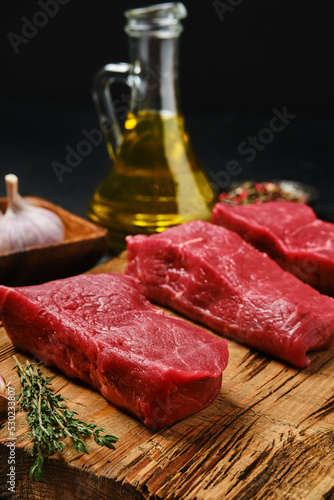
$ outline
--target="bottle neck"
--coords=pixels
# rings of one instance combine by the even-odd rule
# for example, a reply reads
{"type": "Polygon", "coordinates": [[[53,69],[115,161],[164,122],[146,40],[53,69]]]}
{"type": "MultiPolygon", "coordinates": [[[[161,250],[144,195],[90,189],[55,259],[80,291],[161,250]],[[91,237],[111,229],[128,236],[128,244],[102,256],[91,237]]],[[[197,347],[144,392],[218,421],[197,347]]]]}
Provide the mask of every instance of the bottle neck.
{"type": "Polygon", "coordinates": [[[144,36],[140,37],[130,37],[130,59],[132,62],[132,94],[131,98],[130,111],[135,114],[142,110],[154,111],[176,115],[178,111],[178,37],[168,38],[161,38],[155,37],[144,36]]]}

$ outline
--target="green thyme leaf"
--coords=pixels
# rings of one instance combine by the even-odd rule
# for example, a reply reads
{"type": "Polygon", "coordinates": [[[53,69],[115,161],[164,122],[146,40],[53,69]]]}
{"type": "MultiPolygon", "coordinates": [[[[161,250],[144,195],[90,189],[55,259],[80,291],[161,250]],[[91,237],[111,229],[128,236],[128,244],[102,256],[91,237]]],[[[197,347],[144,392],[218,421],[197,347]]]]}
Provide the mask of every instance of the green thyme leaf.
{"type": "Polygon", "coordinates": [[[74,417],[78,413],[67,409],[65,405],[60,403],[67,400],[60,395],[55,395],[49,387],[53,377],[43,376],[40,366],[41,362],[36,364],[27,362],[24,368],[14,355],[15,365],[21,382],[21,391],[17,398],[19,405],[19,409],[27,412],[26,419],[30,429],[28,436],[33,442],[31,456],[36,457],[34,465],[30,469],[29,476],[37,481],[43,479],[45,458],[59,451],[63,451],[66,444],[59,439],[69,437],[77,453],[89,454],[87,446],[81,438],[93,437],[96,444],[115,450],[113,443],[117,442],[118,438],[112,435],[100,436],[100,433],[106,433],[105,429],[99,428],[93,423],[88,424],[74,417]]]}

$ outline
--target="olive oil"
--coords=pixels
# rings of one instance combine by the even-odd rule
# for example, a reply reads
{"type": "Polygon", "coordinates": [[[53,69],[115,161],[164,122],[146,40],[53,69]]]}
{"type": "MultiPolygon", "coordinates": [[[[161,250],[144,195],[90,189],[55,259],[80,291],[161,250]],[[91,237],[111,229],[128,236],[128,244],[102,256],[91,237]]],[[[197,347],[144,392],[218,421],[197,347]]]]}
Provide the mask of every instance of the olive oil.
{"type": "MultiPolygon", "coordinates": [[[[212,208],[215,201],[215,193],[194,155],[184,124],[183,116],[170,112],[141,110],[135,115],[130,112],[126,118],[122,140],[114,155],[113,164],[107,176],[92,197],[87,214],[94,221],[108,228],[111,250],[118,252],[125,248],[125,235],[141,233],[149,234],[159,232],[169,227],[195,219],[209,220],[212,208]]],[[[112,151],[111,144],[107,144],[108,150],[112,151]]]]}

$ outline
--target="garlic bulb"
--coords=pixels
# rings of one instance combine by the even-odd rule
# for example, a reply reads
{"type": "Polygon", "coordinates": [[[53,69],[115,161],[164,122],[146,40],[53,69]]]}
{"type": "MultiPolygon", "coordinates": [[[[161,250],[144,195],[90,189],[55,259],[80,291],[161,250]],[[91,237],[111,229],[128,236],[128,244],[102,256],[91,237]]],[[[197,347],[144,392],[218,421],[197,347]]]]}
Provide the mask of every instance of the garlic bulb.
{"type": "Polygon", "coordinates": [[[33,246],[45,245],[59,242],[63,240],[65,236],[65,228],[60,218],[52,211],[32,205],[21,197],[18,191],[18,179],[16,175],[12,174],[5,175],[7,194],[7,208],[5,213],[0,218],[0,253],[24,249],[33,246]]]}
{"type": "Polygon", "coordinates": [[[5,396],[6,396],[6,382],[3,376],[0,373],[0,395],[5,396]]]}
{"type": "Polygon", "coordinates": [[[6,382],[3,376],[0,373],[0,413],[4,412],[7,410],[8,412],[8,404],[7,391],[7,387],[6,382]]]}

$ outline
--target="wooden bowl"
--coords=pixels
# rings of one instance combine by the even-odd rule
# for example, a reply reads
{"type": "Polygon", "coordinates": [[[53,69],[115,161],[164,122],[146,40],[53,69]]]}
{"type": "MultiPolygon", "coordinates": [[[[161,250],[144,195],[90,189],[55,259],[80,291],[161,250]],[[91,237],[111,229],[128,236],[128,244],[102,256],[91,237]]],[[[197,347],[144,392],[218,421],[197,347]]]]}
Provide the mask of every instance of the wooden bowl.
{"type": "MultiPolygon", "coordinates": [[[[65,227],[65,238],[62,242],[43,246],[33,246],[23,250],[8,252],[0,254],[0,284],[11,286],[19,286],[37,284],[82,273],[93,267],[106,252],[108,248],[107,231],[93,223],[82,218],[46,200],[36,197],[24,197],[29,202],[52,211],[60,217],[65,227]]],[[[7,198],[0,198],[0,210],[4,213],[7,206],[7,198]]]]}

